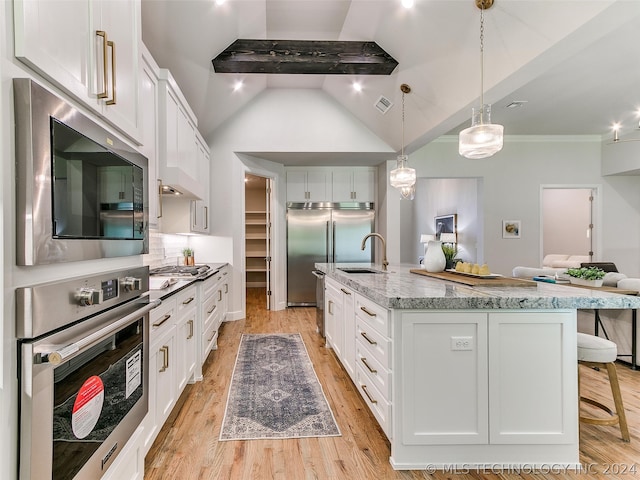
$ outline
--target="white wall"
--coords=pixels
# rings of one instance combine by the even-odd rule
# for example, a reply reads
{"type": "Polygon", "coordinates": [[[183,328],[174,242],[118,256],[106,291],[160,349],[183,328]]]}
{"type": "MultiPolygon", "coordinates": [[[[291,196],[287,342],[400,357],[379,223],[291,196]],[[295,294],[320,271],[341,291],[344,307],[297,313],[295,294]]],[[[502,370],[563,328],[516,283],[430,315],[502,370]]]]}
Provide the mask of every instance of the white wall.
{"type": "Polygon", "coordinates": [[[458,250],[457,257],[467,262],[482,263],[482,253],[477,236],[482,234],[482,209],[481,191],[482,179],[474,178],[418,178],[415,199],[412,203],[412,228],[407,243],[407,250],[403,252],[402,261],[408,263],[417,263],[417,257],[424,255],[424,244],[419,242],[421,234],[435,234],[434,217],[449,214],[457,214],[458,250]]]}
{"type": "MultiPolygon", "coordinates": [[[[274,278],[286,282],[285,230],[286,196],[284,170],[282,165],[255,158],[260,154],[254,152],[355,152],[388,152],[391,157],[395,156],[393,150],[331,97],[320,90],[288,89],[266,90],[256,97],[248,108],[241,110],[208,140],[211,151],[211,222],[213,239],[201,238],[198,242],[208,244],[209,251],[217,249],[223,239],[228,239],[234,247],[227,258],[217,260],[232,263],[234,278],[230,308],[235,318],[243,318],[245,309],[243,268],[244,262],[244,245],[242,240],[244,233],[244,171],[274,178],[274,243],[278,248],[273,257],[274,278]]],[[[287,305],[285,283],[277,283],[275,287],[274,308],[283,308],[287,305]]]]}
{"type": "Polygon", "coordinates": [[[600,257],[594,260],[613,261],[627,276],[640,276],[640,176],[601,177],[601,146],[599,137],[560,137],[514,136],[506,138],[503,150],[491,158],[469,161],[458,154],[457,137],[444,137],[411,154],[411,163],[420,178],[472,177],[482,179],[484,232],[479,242],[484,242],[484,260],[494,272],[509,274],[516,265],[539,265],[541,260],[540,205],[540,185],[601,185],[602,224],[600,257]],[[521,239],[501,239],[501,223],[503,219],[522,220],[521,239]]]}

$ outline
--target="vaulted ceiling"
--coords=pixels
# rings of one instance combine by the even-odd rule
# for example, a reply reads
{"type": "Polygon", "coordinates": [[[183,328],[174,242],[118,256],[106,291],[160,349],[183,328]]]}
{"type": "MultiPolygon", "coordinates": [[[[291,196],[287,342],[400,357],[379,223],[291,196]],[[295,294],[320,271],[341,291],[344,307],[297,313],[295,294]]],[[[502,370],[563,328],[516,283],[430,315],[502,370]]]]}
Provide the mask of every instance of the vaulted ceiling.
{"type": "MultiPolygon", "coordinates": [[[[214,0],[142,0],[143,40],[160,66],[170,69],[199,120],[199,130],[206,137],[266,88],[311,88],[325,91],[393,148],[401,149],[401,83],[408,83],[413,90],[406,98],[405,139],[409,153],[445,133],[455,133],[469,125],[471,107],[477,103],[480,91],[479,30],[480,13],[473,0],[416,0],[412,9],[405,9],[399,0],[227,0],[219,6],[214,0]],[[391,75],[385,76],[215,73],[211,60],[237,39],[264,39],[374,41],[400,63],[391,75]],[[395,104],[385,115],[373,106],[382,95],[395,104]],[[353,81],[360,81],[363,90],[356,92],[352,87],[353,81]],[[243,88],[233,90],[239,80],[243,88]]],[[[613,122],[623,122],[623,132],[637,129],[640,100],[640,0],[495,0],[494,6],[485,12],[485,103],[493,103],[493,121],[505,125],[505,134],[581,134],[608,135],[613,122]],[[517,100],[527,101],[520,108],[504,108],[517,100]]]]}

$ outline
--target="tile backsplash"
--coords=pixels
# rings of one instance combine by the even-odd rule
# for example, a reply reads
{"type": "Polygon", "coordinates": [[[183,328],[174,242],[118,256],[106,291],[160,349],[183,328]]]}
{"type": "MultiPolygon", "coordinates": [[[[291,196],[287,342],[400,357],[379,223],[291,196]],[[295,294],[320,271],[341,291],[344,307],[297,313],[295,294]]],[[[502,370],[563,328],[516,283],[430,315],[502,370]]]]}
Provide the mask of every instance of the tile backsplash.
{"type": "Polygon", "coordinates": [[[144,264],[152,268],[168,265],[175,265],[182,262],[182,249],[189,246],[188,237],[181,235],[164,234],[154,229],[150,229],[149,234],[149,254],[144,255],[144,264]]]}

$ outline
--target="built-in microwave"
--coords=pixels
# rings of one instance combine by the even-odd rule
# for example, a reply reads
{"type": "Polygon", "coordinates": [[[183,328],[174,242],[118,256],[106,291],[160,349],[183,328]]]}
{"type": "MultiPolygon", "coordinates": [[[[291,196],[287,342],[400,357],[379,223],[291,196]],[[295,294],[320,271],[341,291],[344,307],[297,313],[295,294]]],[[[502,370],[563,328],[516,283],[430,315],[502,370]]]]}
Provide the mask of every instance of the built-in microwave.
{"type": "Polygon", "coordinates": [[[13,79],[14,93],[16,136],[16,182],[17,226],[16,253],[18,265],[36,265],[143,254],[148,252],[148,224],[147,159],[133,148],[124,143],[70,104],[30,79],[13,79]]]}

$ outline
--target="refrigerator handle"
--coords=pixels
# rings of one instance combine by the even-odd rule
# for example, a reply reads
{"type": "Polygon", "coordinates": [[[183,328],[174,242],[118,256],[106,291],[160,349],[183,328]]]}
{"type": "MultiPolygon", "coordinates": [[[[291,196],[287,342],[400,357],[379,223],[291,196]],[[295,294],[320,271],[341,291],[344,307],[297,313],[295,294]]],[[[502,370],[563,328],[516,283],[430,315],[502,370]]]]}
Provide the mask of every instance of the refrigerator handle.
{"type": "Polygon", "coordinates": [[[332,223],[332,262],[334,263],[336,262],[335,253],[335,245],[336,227],[336,223],[334,220],[332,223]]]}
{"type": "Polygon", "coordinates": [[[325,232],[326,240],[326,250],[325,248],[326,256],[326,263],[329,263],[329,250],[332,246],[329,243],[329,221],[327,221],[326,224],[325,232]]]}

